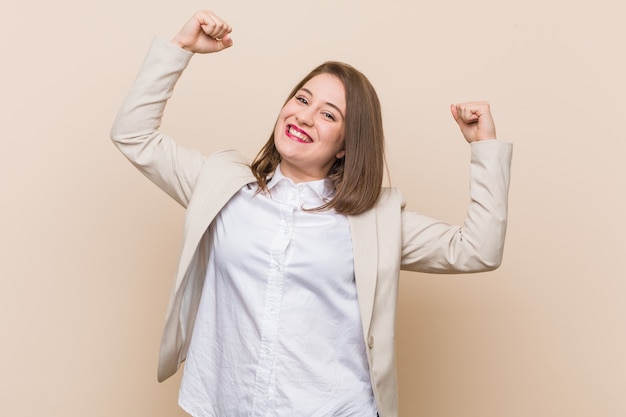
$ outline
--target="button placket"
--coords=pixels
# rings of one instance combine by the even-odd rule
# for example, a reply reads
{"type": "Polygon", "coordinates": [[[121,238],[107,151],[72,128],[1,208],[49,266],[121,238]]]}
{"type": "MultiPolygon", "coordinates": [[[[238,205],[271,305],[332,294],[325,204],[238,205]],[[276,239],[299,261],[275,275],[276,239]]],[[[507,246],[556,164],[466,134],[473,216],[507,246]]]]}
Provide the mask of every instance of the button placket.
{"type": "MultiPolygon", "coordinates": [[[[272,378],[276,352],[277,339],[284,284],[284,271],[286,251],[292,239],[294,215],[292,205],[281,205],[279,228],[275,236],[270,252],[270,266],[267,279],[267,284],[263,315],[259,356],[255,383],[252,415],[261,417],[265,415],[274,390],[272,386],[273,382],[272,378]]],[[[289,201],[294,202],[294,195],[290,192],[289,201]]]]}

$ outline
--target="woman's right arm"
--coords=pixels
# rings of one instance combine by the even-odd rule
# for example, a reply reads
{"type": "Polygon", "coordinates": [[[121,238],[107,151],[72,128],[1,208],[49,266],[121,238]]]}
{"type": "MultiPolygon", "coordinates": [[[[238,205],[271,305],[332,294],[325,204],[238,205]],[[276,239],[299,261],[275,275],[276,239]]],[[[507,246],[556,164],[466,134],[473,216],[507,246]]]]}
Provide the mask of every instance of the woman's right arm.
{"type": "Polygon", "coordinates": [[[178,146],[173,139],[159,130],[161,120],[167,101],[171,97],[175,85],[194,53],[207,53],[220,51],[233,45],[229,35],[232,28],[211,12],[203,11],[195,14],[183,27],[170,43],[156,38],[152,44],[135,81],[121,107],[111,130],[111,139],[124,155],[148,178],[186,208],[190,199],[196,179],[205,161],[205,157],[197,151],[178,146]]]}

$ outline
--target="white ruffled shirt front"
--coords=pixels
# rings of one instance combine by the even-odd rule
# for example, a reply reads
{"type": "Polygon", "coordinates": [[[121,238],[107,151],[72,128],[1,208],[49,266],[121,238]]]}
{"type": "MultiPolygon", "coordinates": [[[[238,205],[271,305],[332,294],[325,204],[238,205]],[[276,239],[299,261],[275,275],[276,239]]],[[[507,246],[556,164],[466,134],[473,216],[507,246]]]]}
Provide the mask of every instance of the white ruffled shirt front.
{"type": "Polygon", "coordinates": [[[325,179],[297,184],[282,175],[279,167],[268,185],[269,192],[257,193],[256,183],[242,188],[221,211],[209,229],[212,248],[200,305],[188,353],[179,395],[179,405],[194,417],[264,417],[268,416],[329,417],[375,417],[376,407],[371,386],[355,286],[351,235],[347,217],[331,210],[318,212],[302,210],[318,207],[333,197],[325,179]]]}

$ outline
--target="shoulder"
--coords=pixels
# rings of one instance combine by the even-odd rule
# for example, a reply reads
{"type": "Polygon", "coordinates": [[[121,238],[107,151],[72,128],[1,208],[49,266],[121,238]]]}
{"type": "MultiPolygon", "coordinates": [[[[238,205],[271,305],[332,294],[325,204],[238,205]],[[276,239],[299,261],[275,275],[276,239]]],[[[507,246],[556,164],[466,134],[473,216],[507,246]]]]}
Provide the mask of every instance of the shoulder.
{"type": "Polygon", "coordinates": [[[234,150],[223,150],[206,156],[205,163],[195,185],[195,194],[204,195],[208,193],[215,193],[227,195],[231,195],[243,186],[255,180],[250,168],[247,158],[239,152],[234,150]]]}
{"type": "Polygon", "coordinates": [[[224,184],[228,184],[232,183],[237,184],[253,182],[255,179],[251,171],[249,161],[243,154],[236,150],[223,150],[211,154],[206,157],[203,169],[198,181],[200,183],[208,182],[212,183],[219,182],[224,184]]]}
{"type": "Polygon", "coordinates": [[[230,149],[228,150],[221,150],[213,153],[207,156],[207,161],[229,164],[230,163],[238,163],[248,164],[249,162],[247,158],[240,152],[236,150],[230,149]]]}
{"type": "Polygon", "coordinates": [[[236,150],[223,150],[211,154],[206,157],[205,171],[209,171],[214,174],[219,173],[225,174],[242,173],[250,173],[249,161],[243,154],[236,150]]]}
{"type": "Polygon", "coordinates": [[[404,207],[404,199],[400,190],[394,187],[382,187],[381,192],[376,204],[376,208],[387,207],[392,207],[394,206],[400,208],[404,207]]]}
{"type": "Polygon", "coordinates": [[[397,188],[389,187],[382,187],[380,194],[375,206],[363,213],[362,212],[363,217],[374,215],[378,222],[394,222],[401,218],[400,217],[404,206],[404,200],[402,194],[397,188]]]}

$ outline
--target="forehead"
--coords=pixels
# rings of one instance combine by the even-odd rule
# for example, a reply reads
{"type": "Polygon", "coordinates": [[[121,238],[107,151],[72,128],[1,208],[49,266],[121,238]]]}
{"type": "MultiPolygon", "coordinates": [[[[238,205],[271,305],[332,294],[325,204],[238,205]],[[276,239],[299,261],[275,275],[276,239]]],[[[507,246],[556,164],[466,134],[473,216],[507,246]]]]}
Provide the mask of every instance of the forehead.
{"type": "Polygon", "coordinates": [[[302,88],[302,90],[307,90],[312,95],[314,99],[333,104],[338,107],[343,111],[346,107],[345,88],[341,80],[333,74],[324,73],[316,76],[307,81],[302,88]]]}

